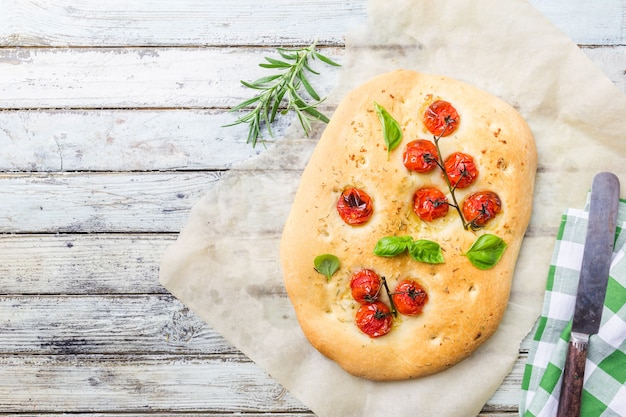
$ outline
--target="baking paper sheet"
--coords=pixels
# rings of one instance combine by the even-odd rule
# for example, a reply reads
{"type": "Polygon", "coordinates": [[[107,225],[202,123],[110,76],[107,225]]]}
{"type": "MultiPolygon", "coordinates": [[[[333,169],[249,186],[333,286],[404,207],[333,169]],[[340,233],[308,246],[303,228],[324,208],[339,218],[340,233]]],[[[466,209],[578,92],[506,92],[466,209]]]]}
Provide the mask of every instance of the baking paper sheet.
{"type": "Polygon", "coordinates": [[[516,270],[508,311],[496,334],[470,358],[438,375],[412,381],[382,383],[353,378],[313,349],[302,335],[284,290],[278,257],[279,234],[298,185],[299,176],[321,131],[306,141],[296,127],[259,156],[228,172],[196,205],[178,239],[163,256],[159,281],[187,306],[265,370],[320,417],[429,416],[451,417],[476,416],[517,360],[519,346],[539,314],[547,270],[561,214],[566,207],[581,207],[596,171],[609,170],[626,180],[626,142],[620,139],[626,130],[626,98],[585,55],[565,36],[524,0],[369,0],[367,25],[348,36],[346,54],[336,88],[330,98],[331,108],[348,91],[377,74],[401,68],[449,76],[477,86],[513,104],[527,120],[536,138],[539,160],[533,215],[516,270]]]}

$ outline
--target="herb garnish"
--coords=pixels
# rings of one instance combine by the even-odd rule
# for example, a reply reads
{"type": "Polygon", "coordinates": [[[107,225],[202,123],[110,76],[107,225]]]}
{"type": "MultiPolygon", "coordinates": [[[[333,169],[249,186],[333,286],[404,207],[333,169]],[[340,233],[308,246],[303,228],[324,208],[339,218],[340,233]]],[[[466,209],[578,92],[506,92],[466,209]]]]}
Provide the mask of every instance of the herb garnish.
{"type": "Polygon", "coordinates": [[[442,250],[439,244],[433,241],[422,239],[416,240],[411,243],[408,248],[410,256],[415,260],[420,262],[432,264],[440,264],[445,262],[444,259],[442,250]]]}
{"type": "Polygon", "coordinates": [[[376,112],[382,127],[384,141],[387,148],[388,155],[401,143],[403,135],[400,125],[386,109],[377,103],[374,103],[376,112]]]}
{"type": "Polygon", "coordinates": [[[498,236],[491,234],[486,234],[479,237],[465,254],[472,264],[479,269],[484,270],[489,269],[496,265],[502,256],[507,246],[507,244],[498,236]]]}
{"type": "Polygon", "coordinates": [[[252,110],[226,127],[244,123],[249,124],[247,143],[251,143],[254,148],[261,135],[262,126],[266,127],[269,135],[273,137],[271,126],[278,114],[284,115],[291,110],[295,112],[306,135],[310,134],[312,121],[317,120],[328,123],[329,119],[315,108],[323,101],[307,79],[307,73],[318,75],[310,66],[310,61],[317,59],[331,66],[340,66],[333,61],[316,50],[316,42],[307,47],[295,49],[277,48],[278,53],[282,59],[265,57],[266,62],[259,64],[260,68],[275,69],[280,73],[260,78],[252,82],[240,81],[246,87],[260,91],[258,95],[242,102],[230,110],[232,112],[237,111],[249,106],[254,106],[252,110]],[[302,96],[303,89],[314,102],[309,103],[307,98],[302,96]],[[281,110],[284,102],[286,107],[281,110]]]}
{"type": "Polygon", "coordinates": [[[327,280],[330,281],[331,277],[339,270],[340,266],[340,262],[338,257],[334,255],[330,254],[324,254],[317,256],[314,260],[314,269],[319,273],[326,276],[327,280]]]}
{"type": "Polygon", "coordinates": [[[409,254],[415,261],[432,264],[439,264],[445,262],[442,250],[438,243],[428,240],[423,239],[415,240],[409,236],[389,236],[379,239],[374,249],[374,254],[383,257],[394,257],[403,254],[407,249],[409,254]]]}

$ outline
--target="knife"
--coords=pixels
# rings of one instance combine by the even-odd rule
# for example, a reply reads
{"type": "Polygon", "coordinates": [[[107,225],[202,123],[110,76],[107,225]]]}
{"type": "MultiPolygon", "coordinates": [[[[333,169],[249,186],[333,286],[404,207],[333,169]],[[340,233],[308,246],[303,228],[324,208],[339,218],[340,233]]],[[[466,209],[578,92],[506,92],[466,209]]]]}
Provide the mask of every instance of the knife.
{"type": "Polygon", "coordinates": [[[601,172],[594,177],[591,191],[589,217],[573,318],[571,336],[568,346],[557,413],[557,417],[576,417],[580,415],[581,400],[587,351],[590,336],[598,333],[602,314],[614,242],[620,190],[619,180],[613,173],[601,172]]]}

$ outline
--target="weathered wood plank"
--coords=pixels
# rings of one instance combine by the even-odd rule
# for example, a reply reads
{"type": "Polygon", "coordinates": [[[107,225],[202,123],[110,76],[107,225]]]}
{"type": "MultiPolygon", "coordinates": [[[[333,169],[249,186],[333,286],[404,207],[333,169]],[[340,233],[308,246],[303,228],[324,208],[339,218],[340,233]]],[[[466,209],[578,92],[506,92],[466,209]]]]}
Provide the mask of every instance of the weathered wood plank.
{"type": "Polygon", "coordinates": [[[164,173],[124,173],[102,174],[86,173],[46,174],[0,174],[0,233],[51,233],[78,232],[83,233],[106,232],[176,232],[185,224],[191,207],[220,177],[220,172],[206,172],[196,173],[179,173],[175,175],[164,173]]]}
{"type": "Polygon", "coordinates": [[[158,274],[160,259],[163,252],[176,238],[177,234],[160,234],[92,234],[0,235],[0,294],[12,295],[43,294],[55,295],[72,294],[165,294],[169,293],[158,282],[158,274]]]}
{"type": "MultiPolygon", "coordinates": [[[[157,417],[170,417],[174,416],[195,417],[241,417],[242,413],[236,413],[192,412],[172,412],[150,411],[150,416],[157,417]]],[[[253,412],[246,412],[245,417],[316,417],[311,411],[299,411],[297,412],[275,413],[253,412]]],[[[144,417],[147,415],[139,411],[135,413],[130,412],[120,413],[105,413],[101,412],[95,413],[73,413],[72,415],[78,417],[144,417]]],[[[45,412],[41,413],[20,413],[20,417],[67,417],[66,413],[58,413],[45,412]]],[[[478,417],[518,417],[518,412],[508,412],[496,413],[488,412],[486,413],[480,413],[478,417]]]]}
{"type": "MultiPolygon", "coordinates": [[[[63,355],[90,354],[124,355],[159,354],[164,353],[190,355],[198,354],[211,355],[238,355],[245,360],[243,355],[191,312],[171,295],[95,296],[40,296],[0,296],[0,355],[25,354],[63,355]]],[[[287,310],[289,301],[285,298],[276,302],[287,310]]]]}
{"type": "MultiPolygon", "coordinates": [[[[244,417],[316,417],[311,411],[296,411],[298,412],[276,413],[266,413],[246,412],[244,417]]],[[[145,417],[146,413],[141,413],[141,410],[134,413],[73,413],[74,416],[82,417],[86,416],[93,417],[145,417]]],[[[202,412],[185,412],[185,417],[241,417],[242,413],[202,412]]],[[[66,413],[20,413],[20,417],[67,417],[66,413]]],[[[479,414],[478,417],[518,417],[518,412],[504,413],[494,413],[485,411],[479,414]]],[[[173,413],[159,412],[150,411],[150,417],[171,417],[173,413]]]]}
{"type": "Polygon", "coordinates": [[[277,44],[282,45],[301,44],[317,38],[319,42],[342,45],[344,36],[350,29],[364,21],[366,17],[366,2],[362,0],[326,0],[321,8],[318,2],[282,0],[268,0],[261,3],[248,0],[210,1],[185,0],[177,1],[148,0],[133,2],[118,0],[95,2],[82,0],[69,2],[41,2],[30,0],[4,0],[0,8],[0,45],[18,46],[120,46],[153,45],[179,46],[192,45],[258,45],[277,44]]]}
{"type": "MultiPolygon", "coordinates": [[[[173,412],[155,411],[150,411],[149,415],[153,417],[170,417],[174,416],[195,417],[242,417],[242,413],[204,412],[178,412],[174,410],[173,412]]],[[[263,412],[245,412],[245,417],[316,417],[311,411],[296,411],[292,412],[267,413],[263,412]]],[[[80,413],[73,413],[72,415],[78,417],[144,417],[147,415],[139,411],[134,412],[115,413],[98,412],[80,413]]],[[[47,412],[39,413],[20,413],[20,417],[67,417],[67,414],[61,412],[57,413],[47,412]]],[[[477,417],[518,417],[518,411],[513,412],[481,412],[477,417]]]]}
{"type": "MultiPolygon", "coordinates": [[[[619,89],[626,93],[626,45],[620,45],[608,48],[598,47],[582,48],[583,51],[604,73],[619,89]]],[[[626,29],[626,18],[624,18],[624,26],[626,29]]]]}
{"type": "MultiPolygon", "coordinates": [[[[251,91],[241,86],[240,80],[252,80],[274,73],[257,66],[267,56],[276,56],[273,48],[78,48],[42,49],[6,48],[0,50],[0,109],[46,109],[69,108],[93,109],[110,108],[120,109],[135,108],[230,108],[251,96],[251,91]]],[[[617,86],[626,87],[626,45],[584,49],[617,86]]],[[[319,76],[311,77],[310,81],[322,96],[327,95],[335,85],[340,69],[326,68],[319,76]]],[[[333,59],[341,63],[344,51],[338,47],[324,50],[333,59]]]]}
{"type": "MultiPolygon", "coordinates": [[[[239,48],[57,48],[49,49],[7,48],[0,50],[0,108],[10,109],[71,108],[197,108],[232,107],[250,96],[250,90],[240,85],[240,80],[250,81],[275,72],[257,66],[268,56],[277,56],[273,48],[246,48],[243,54],[239,48]]],[[[322,76],[311,77],[311,82],[322,96],[332,88],[338,69],[331,68],[322,76]]],[[[326,52],[330,58],[340,60],[339,48],[330,48],[326,52]]],[[[316,60],[314,68],[322,64],[316,60]]]]}
{"type": "MultiPolygon", "coordinates": [[[[36,2],[32,0],[4,0],[0,7],[0,46],[136,46],[237,45],[298,44],[316,38],[321,42],[338,45],[343,43],[345,34],[354,27],[363,23],[367,17],[366,0],[327,0],[322,8],[316,2],[293,2],[289,0],[269,0],[261,3],[245,0],[231,0],[227,2],[183,0],[175,2],[154,0],[129,3],[121,0],[96,3],[87,1],[59,2],[36,2]]],[[[601,8],[594,2],[549,1],[531,0],[532,4],[553,23],[578,43],[601,45],[625,43],[626,31],[623,23],[626,12],[620,0],[603,0],[601,8]]]]}
{"type": "Polygon", "coordinates": [[[593,45],[626,44],[626,4],[620,0],[604,0],[600,2],[589,2],[562,0],[529,0],[532,4],[558,28],[579,44],[593,45]]]}
{"type": "MultiPolygon", "coordinates": [[[[316,417],[311,411],[282,412],[277,413],[253,412],[247,412],[244,414],[238,412],[234,413],[212,412],[193,412],[185,411],[181,412],[173,411],[149,411],[149,415],[140,410],[133,410],[124,412],[114,412],[110,413],[104,412],[82,412],[72,413],[72,416],[79,417],[146,417],[146,415],[153,417],[173,417],[177,416],[184,417],[316,417]]],[[[32,412],[28,413],[19,413],[20,417],[67,417],[67,414],[63,412],[32,412]]],[[[517,414],[493,414],[480,414],[480,417],[515,417],[517,414]]]]}
{"type": "MultiPolygon", "coordinates": [[[[241,361],[239,357],[224,357],[155,355],[143,356],[131,355],[69,355],[59,356],[37,355],[0,355],[0,412],[61,412],[80,413],[127,412],[134,410],[168,412],[221,412],[225,413],[248,412],[307,412],[306,408],[262,370],[252,362],[241,361]]],[[[502,395],[489,401],[484,408],[486,413],[513,412],[520,392],[510,389],[506,398],[502,395]]]]}
{"type": "Polygon", "coordinates": [[[512,412],[490,412],[492,411],[481,412],[478,417],[518,417],[518,414],[519,415],[517,410],[516,410],[512,412]]]}
{"type": "Polygon", "coordinates": [[[0,355],[0,413],[23,412],[80,412],[84,413],[103,412],[155,411],[198,412],[285,412],[306,411],[305,407],[252,362],[241,362],[240,358],[196,356],[178,356],[166,355],[140,356],[132,355],[67,355],[59,356],[37,355],[0,355]]]}
{"type": "MultiPolygon", "coordinates": [[[[110,234],[94,233],[84,234],[36,234],[18,235],[12,234],[0,235],[0,294],[11,296],[16,295],[123,295],[170,294],[158,283],[158,272],[163,251],[177,238],[177,233],[167,234],[163,233],[145,234],[121,233],[110,234]]],[[[276,271],[280,269],[278,259],[273,258],[257,260],[258,268],[267,271],[276,271]]],[[[280,230],[267,233],[266,240],[268,247],[277,247],[280,237],[280,230]]],[[[242,237],[242,243],[247,238],[242,237]]],[[[285,292],[279,295],[286,296],[285,292]]]]}
{"type": "MultiPolygon", "coordinates": [[[[311,411],[300,411],[302,412],[278,413],[254,413],[246,412],[245,417],[316,417],[311,411]]],[[[89,416],[90,417],[145,417],[145,414],[139,412],[135,413],[78,413],[72,414],[79,417],[89,416]]],[[[193,412],[186,412],[184,417],[241,417],[241,413],[219,413],[205,412],[201,413],[193,412]]],[[[20,417],[66,417],[68,414],[60,413],[20,413],[20,417]]],[[[486,412],[478,414],[478,417],[517,417],[518,412],[506,413],[499,413],[486,412]]],[[[154,412],[150,411],[150,417],[171,417],[171,413],[154,412]]]]}
{"type": "Polygon", "coordinates": [[[505,378],[502,384],[483,408],[483,412],[516,412],[519,407],[521,385],[525,366],[528,356],[526,351],[521,353],[518,359],[515,363],[512,370],[505,378]]]}
{"type": "MultiPolygon", "coordinates": [[[[64,171],[145,171],[168,170],[222,170],[227,169],[262,152],[265,148],[260,143],[254,148],[246,143],[248,125],[223,127],[236,119],[237,115],[219,110],[147,110],[88,110],[8,111],[0,112],[0,171],[37,171],[41,172],[64,171]]],[[[276,138],[281,139],[293,117],[288,116],[277,119],[272,129],[276,138]]],[[[269,143],[275,140],[266,133],[263,138],[269,143]]]]}
{"type": "MultiPolygon", "coordinates": [[[[0,174],[0,233],[75,233],[136,232],[157,233],[178,232],[186,224],[190,210],[220,178],[223,173],[215,171],[168,173],[157,172],[147,173],[60,173],[38,174],[0,174]]],[[[282,220],[251,211],[249,219],[251,232],[271,234],[282,228],[282,220]]],[[[249,175],[263,176],[265,180],[284,183],[289,188],[299,177],[300,171],[255,171],[249,175]]],[[[263,193],[264,189],[254,189],[251,193],[263,193]]]]}

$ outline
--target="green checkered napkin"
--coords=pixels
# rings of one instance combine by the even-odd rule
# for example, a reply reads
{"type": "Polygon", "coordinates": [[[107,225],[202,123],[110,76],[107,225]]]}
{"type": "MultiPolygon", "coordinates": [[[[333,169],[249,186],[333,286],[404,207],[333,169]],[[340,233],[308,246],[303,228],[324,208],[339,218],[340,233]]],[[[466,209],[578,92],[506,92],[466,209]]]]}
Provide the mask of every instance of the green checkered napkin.
{"type": "MultiPolygon", "coordinates": [[[[569,340],[587,224],[589,196],[585,210],[568,209],[563,215],[549,271],[542,313],[533,330],[534,334],[522,383],[522,397],[520,407],[520,417],[547,417],[556,415],[561,384],[561,376],[569,340]]],[[[582,417],[626,416],[626,233],[621,232],[626,229],[626,201],[620,201],[615,245],[599,334],[591,336],[588,348],[581,413],[582,417]]]]}

